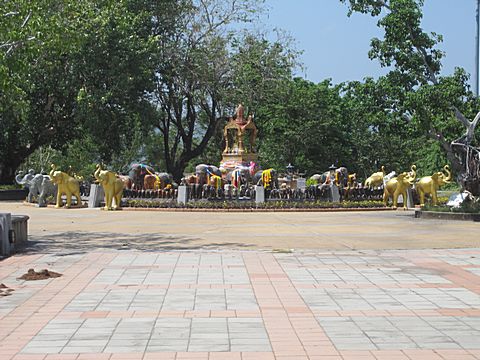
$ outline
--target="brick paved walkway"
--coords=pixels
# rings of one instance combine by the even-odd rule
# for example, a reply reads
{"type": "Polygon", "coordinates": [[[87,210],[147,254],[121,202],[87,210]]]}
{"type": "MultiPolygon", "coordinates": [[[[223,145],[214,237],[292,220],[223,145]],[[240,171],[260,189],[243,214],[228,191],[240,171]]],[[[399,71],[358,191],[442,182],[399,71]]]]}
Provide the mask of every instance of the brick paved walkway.
{"type": "Polygon", "coordinates": [[[92,252],[27,254],[14,256],[0,262],[0,282],[16,290],[9,296],[0,298],[0,359],[220,359],[368,360],[480,359],[480,249],[469,250],[311,251],[288,254],[257,251],[189,251],[155,252],[128,250],[97,250],[92,252]],[[64,273],[60,278],[31,282],[16,279],[31,267],[64,273]]]}

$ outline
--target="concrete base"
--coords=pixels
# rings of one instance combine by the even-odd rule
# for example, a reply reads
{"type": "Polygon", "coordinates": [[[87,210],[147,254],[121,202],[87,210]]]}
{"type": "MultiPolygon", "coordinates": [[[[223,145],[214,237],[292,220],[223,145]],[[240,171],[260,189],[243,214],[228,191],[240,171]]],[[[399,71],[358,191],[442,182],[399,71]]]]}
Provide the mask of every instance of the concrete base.
{"type": "Polygon", "coordinates": [[[429,219],[446,220],[455,220],[480,222],[480,214],[468,213],[441,212],[416,210],[415,213],[415,218],[429,219]]]}
{"type": "Polygon", "coordinates": [[[100,207],[100,203],[103,201],[105,196],[104,191],[102,186],[96,184],[92,184],[90,190],[90,194],[88,202],[88,207],[91,208],[100,207]]]}
{"type": "Polygon", "coordinates": [[[265,191],[263,186],[255,186],[255,203],[264,203],[265,201],[265,191]]]}
{"type": "Polygon", "coordinates": [[[177,200],[178,203],[185,204],[188,202],[188,191],[187,186],[186,186],[183,185],[178,187],[177,200]]]}

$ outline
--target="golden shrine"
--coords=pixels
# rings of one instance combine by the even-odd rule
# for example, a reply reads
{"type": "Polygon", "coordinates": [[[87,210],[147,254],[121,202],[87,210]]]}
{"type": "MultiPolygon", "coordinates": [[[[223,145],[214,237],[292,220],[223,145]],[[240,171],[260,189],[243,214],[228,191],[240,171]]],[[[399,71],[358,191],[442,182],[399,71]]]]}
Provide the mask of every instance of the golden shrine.
{"type": "Polygon", "coordinates": [[[244,118],[244,108],[241,104],[237,107],[235,116],[230,118],[224,129],[224,135],[225,147],[222,156],[221,167],[227,169],[233,169],[238,165],[244,165],[250,162],[257,162],[258,156],[256,152],[255,144],[258,130],[253,121],[253,116],[249,114],[248,118],[244,118]]]}

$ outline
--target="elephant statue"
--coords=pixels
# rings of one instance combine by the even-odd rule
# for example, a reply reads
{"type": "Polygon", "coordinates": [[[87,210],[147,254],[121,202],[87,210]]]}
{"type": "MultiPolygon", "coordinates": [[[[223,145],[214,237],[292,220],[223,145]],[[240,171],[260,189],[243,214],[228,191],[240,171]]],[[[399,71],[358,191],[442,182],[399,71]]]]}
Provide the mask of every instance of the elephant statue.
{"type": "Polygon", "coordinates": [[[168,185],[172,185],[173,183],[173,176],[165,172],[159,172],[161,173],[154,172],[156,173],[145,175],[144,180],[144,188],[145,190],[149,189],[162,190],[168,185]]]}
{"type": "Polygon", "coordinates": [[[131,178],[127,175],[117,175],[117,177],[121,179],[124,184],[124,189],[130,190],[132,187],[133,183],[131,178]]]}
{"type": "Polygon", "coordinates": [[[450,183],[452,178],[451,171],[448,165],[445,165],[443,169],[444,169],[445,173],[441,171],[435,173],[431,176],[421,177],[417,183],[416,182],[415,188],[420,198],[420,205],[423,206],[425,205],[425,195],[430,194],[432,198],[433,205],[437,205],[438,201],[437,195],[437,191],[442,184],[450,183]]]}
{"type": "Polygon", "coordinates": [[[143,190],[144,188],[144,179],[147,174],[152,174],[154,173],[154,169],[150,166],[143,164],[133,164],[130,169],[128,175],[131,180],[132,178],[132,189],[137,190],[143,190]]]}
{"type": "Polygon", "coordinates": [[[51,181],[58,186],[56,201],[55,207],[58,208],[62,206],[62,197],[63,193],[66,197],[66,206],[67,208],[71,207],[71,201],[72,195],[76,197],[77,205],[81,205],[82,203],[80,192],[79,180],[75,178],[64,172],[56,170],[56,166],[52,163],[50,173],[49,173],[51,181]]]}
{"type": "Polygon", "coordinates": [[[370,177],[366,179],[365,183],[365,187],[368,188],[379,187],[383,185],[384,184],[385,168],[383,165],[380,172],[373,173],[370,177]]]}
{"type": "MultiPolygon", "coordinates": [[[[25,176],[23,171],[21,171],[16,175],[15,179],[17,183],[18,184],[24,186],[24,188],[28,190],[29,188],[29,183],[35,176],[35,172],[33,169],[29,169],[27,174],[25,174],[25,176]]],[[[29,200],[28,200],[28,202],[33,202],[29,200]]]]}
{"type": "Polygon", "coordinates": [[[200,164],[196,166],[195,170],[195,174],[197,178],[197,183],[203,186],[205,184],[211,185],[210,184],[210,179],[211,175],[222,176],[221,170],[216,166],[212,165],[202,164],[200,164]]]}
{"type": "Polygon", "coordinates": [[[340,187],[343,187],[347,185],[348,177],[348,169],[345,167],[341,167],[337,168],[333,165],[328,169],[330,170],[320,174],[314,174],[309,178],[311,182],[315,182],[317,185],[324,184],[329,181],[332,176],[332,172],[335,179],[335,184],[340,187]]]}
{"type": "Polygon", "coordinates": [[[102,170],[100,164],[97,164],[96,169],[94,176],[97,182],[101,184],[104,190],[105,196],[105,210],[115,210],[121,208],[121,201],[124,187],[124,183],[122,179],[117,176],[114,172],[106,170],[102,170]],[[115,205],[113,205],[113,200],[115,200],[115,205]]]}
{"type": "Polygon", "coordinates": [[[17,183],[23,185],[28,188],[29,192],[27,196],[27,202],[33,203],[37,198],[37,203],[39,207],[45,207],[47,204],[46,199],[50,196],[55,196],[57,189],[55,183],[54,185],[48,175],[38,174],[35,175],[32,169],[20,180],[21,174],[17,175],[16,179],[17,183]]]}
{"type": "Polygon", "coordinates": [[[267,190],[279,189],[278,177],[278,173],[276,169],[270,169],[264,170],[260,170],[255,173],[252,180],[254,185],[260,185],[264,187],[266,191],[267,190]]]}
{"type": "Polygon", "coordinates": [[[410,172],[403,172],[396,177],[391,179],[385,184],[384,191],[383,199],[385,206],[387,206],[390,195],[393,199],[393,207],[397,208],[399,195],[402,195],[404,208],[405,210],[407,207],[407,189],[413,185],[415,179],[410,172]]]}

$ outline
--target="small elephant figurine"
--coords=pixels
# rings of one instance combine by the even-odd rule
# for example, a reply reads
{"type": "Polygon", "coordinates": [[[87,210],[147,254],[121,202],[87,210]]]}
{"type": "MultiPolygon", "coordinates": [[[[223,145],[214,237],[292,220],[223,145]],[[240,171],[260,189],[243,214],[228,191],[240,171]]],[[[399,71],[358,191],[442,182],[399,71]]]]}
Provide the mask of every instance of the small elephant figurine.
{"type": "Polygon", "coordinates": [[[65,194],[66,196],[66,207],[69,208],[71,207],[71,201],[72,195],[76,197],[77,205],[81,205],[82,203],[80,193],[80,187],[78,179],[75,178],[66,173],[61,171],[57,171],[56,166],[52,163],[50,173],[49,173],[51,181],[58,186],[57,194],[56,203],[55,207],[58,208],[62,206],[62,195],[65,194]]]}
{"type": "Polygon", "coordinates": [[[367,188],[380,187],[384,182],[385,172],[385,168],[383,165],[380,172],[373,173],[370,177],[366,179],[365,183],[365,187],[367,188]]]}
{"type": "Polygon", "coordinates": [[[420,205],[423,206],[425,205],[425,195],[431,193],[433,206],[438,204],[437,191],[442,184],[450,183],[451,177],[452,177],[450,169],[448,165],[445,165],[444,168],[445,174],[442,171],[434,173],[432,176],[428,176],[420,178],[418,182],[416,183],[415,188],[420,198],[420,205]]]}
{"type": "Polygon", "coordinates": [[[114,172],[106,170],[102,170],[100,164],[97,164],[96,170],[94,176],[97,182],[101,184],[104,190],[105,196],[105,210],[112,210],[121,209],[121,201],[124,187],[124,183],[114,172]],[[113,200],[115,200],[115,205],[113,205],[113,200]]]}
{"type": "Polygon", "coordinates": [[[404,209],[408,208],[407,207],[407,189],[412,186],[415,179],[412,174],[413,173],[403,172],[396,177],[391,179],[385,184],[384,191],[383,199],[385,206],[387,206],[388,200],[391,195],[393,199],[393,207],[397,208],[399,195],[402,195],[403,199],[404,209]]]}

